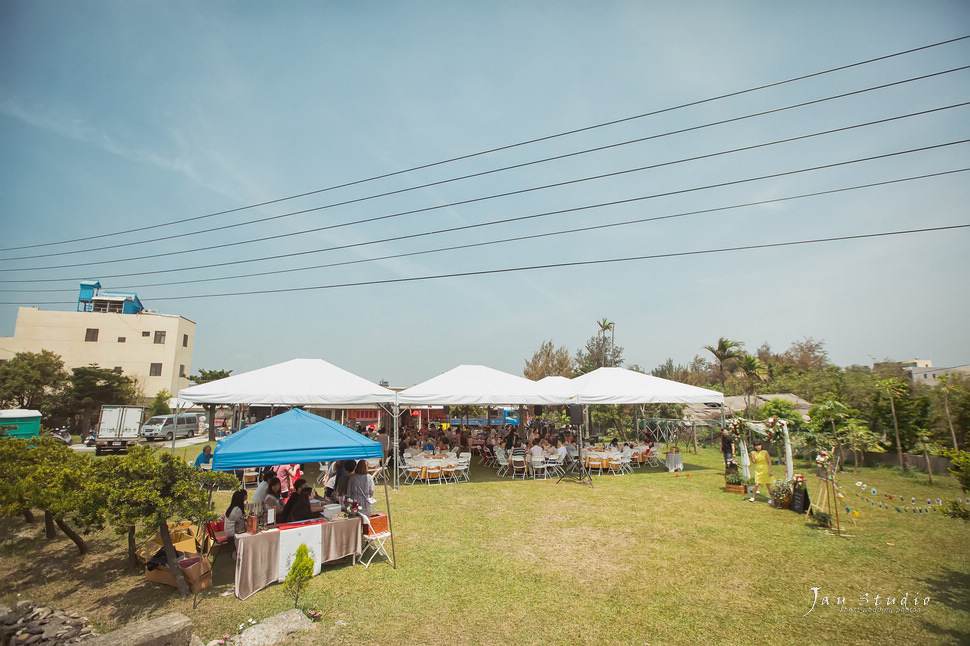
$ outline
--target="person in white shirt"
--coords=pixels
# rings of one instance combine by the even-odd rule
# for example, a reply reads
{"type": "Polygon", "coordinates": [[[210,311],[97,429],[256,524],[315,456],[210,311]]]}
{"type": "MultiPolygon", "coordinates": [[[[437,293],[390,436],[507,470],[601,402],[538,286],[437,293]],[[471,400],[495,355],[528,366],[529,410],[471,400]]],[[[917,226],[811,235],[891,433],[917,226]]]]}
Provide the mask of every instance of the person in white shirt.
{"type": "Polygon", "coordinates": [[[533,441],[530,444],[529,451],[532,457],[541,458],[545,455],[542,448],[537,442],[533,441]]]}
{"type": "Polygon", "coordinates": [[[556,451],[560,461],[565,461],[567,457],[567,450],[561,439],[558,439],[556,443],[557,443],[557,447],[556,451]]]}

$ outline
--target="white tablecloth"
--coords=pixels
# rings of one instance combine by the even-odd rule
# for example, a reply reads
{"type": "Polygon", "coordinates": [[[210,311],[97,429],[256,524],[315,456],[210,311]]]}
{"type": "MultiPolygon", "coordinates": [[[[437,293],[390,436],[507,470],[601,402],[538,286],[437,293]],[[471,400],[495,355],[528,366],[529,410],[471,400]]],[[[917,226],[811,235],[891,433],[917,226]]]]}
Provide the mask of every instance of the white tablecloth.
{"type": "Polygon", "coordinates": [[[668,472],[677,471],[683,471],[683,464],[682,455],[679,453],[666,453],[666,467],[668,472]]]}

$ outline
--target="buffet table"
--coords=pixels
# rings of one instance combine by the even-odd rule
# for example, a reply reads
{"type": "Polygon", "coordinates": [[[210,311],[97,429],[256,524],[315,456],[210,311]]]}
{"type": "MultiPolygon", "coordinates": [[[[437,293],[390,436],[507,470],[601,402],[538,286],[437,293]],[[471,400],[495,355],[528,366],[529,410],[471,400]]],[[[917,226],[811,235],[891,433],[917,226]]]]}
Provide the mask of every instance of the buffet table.
{"type": "Polygon", "coordinates": [[[271,584],[285,579],[297,549],[301,544],[306,544],[314,561],[314,575],[321,573],[321,564],[350,556],[360,555],[362,551],[362,525],[359,516],[332,521],[318,520],[288,524],[256,534],[236,534],[235,595],[240,599],[245,599],[271,584]]]}

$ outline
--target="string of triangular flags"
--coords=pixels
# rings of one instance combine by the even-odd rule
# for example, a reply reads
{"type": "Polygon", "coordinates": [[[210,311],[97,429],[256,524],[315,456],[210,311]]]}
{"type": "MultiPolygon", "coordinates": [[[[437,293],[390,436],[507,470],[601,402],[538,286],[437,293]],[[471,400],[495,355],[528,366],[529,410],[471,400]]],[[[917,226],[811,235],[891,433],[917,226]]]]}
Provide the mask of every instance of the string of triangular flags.
{"type": "MultiPolygon", "coordinates": [[[[879,491],[876,487],[871,487],[858,480],[854,489],[848,489],[857,497],[869,504],[871,508],[886,511],[894,510],[898,513],[904,513],[918,515],[939,513],[939,508],[945,503],[939,498],[934,499],[926,498],[926,505],[922,504],[922,498],[918,499],[914,496],[907,497],[902,495],[879,491]]],[[[846,511],[858,518],[858,511],[851,509],[846,505],[846,511]]],[[[961,498],[957,498],[957,503],[970,505],[970,498],[965,501],[961,498]]],[[[843,496],[839,496],[842,504],[846,503],[843,496]]],[[[836,485],[836,490],[842,490],[840,486],[836,485]]]]}

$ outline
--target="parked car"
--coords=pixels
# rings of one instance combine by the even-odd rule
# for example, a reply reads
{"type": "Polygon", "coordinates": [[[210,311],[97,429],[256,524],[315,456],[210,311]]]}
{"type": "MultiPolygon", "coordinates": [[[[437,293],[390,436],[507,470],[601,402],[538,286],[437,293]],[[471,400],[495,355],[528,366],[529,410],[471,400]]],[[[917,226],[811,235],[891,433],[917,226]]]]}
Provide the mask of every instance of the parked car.
{"type": "Polygon", "coordinates": [[[159,440],[170,440],[174,438],[193,437],[199,431],[199,416],[195,413],[185,413],[177,416],[177,427],[175,415],[153,416],[142,425],[141,434],[146,441],[159,440]]]}

